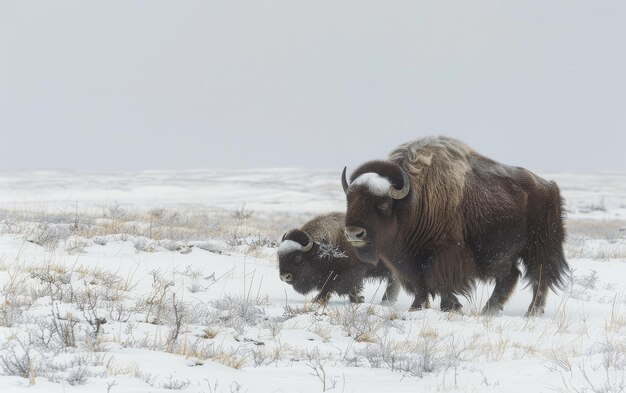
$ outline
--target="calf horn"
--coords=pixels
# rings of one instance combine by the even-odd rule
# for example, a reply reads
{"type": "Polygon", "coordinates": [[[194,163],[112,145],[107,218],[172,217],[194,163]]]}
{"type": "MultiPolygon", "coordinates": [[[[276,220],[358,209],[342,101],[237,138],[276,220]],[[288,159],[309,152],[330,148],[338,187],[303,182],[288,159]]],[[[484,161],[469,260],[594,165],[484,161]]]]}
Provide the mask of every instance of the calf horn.
{"type": "MultiPolygon", "coordinates": [[[[307,237],[308,241],[308,244],[303,246],[301,244],[300,249],[302,252],[306,252],[310,251],[313,245],[313,243],[312,239],[308,233],[305,233],[307,237]]],[[[281,239],[281,243],[286,240],[285,239],[289,231],[284,233],[281,239]]]]}
{"type": "MultiPolygon", "coordinates": [[[[402,199],[408,195],[410,188],[410,181],[405,171],[401,167],[400,169],[403,179],[403,185],[401,189],[397,189],[392,185],[389,189],[388,193],[390,197],[396,200],[402,199]]],[[[345,169],[344,172],[345,174],[345,169]]]]}

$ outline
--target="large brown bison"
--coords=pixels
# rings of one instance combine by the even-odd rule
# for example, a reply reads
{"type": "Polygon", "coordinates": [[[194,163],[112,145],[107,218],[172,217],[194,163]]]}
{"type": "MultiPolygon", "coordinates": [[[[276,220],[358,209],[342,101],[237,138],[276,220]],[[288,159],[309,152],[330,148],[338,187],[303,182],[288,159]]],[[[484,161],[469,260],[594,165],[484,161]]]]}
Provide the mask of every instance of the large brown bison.
{"type": "Polygon", "coordinates": [[[342,296],[348,295],[352,303],[361,303],[365,300],[361,294],[364,280],[369,279],[386,281],[388,285],[383,296],[383,302],[395,303],[400,287],[399,283],[384,265],[375,266],[361,263],[344,235],[344,227],[345,215],[341,213],[331,213],[319,216],[304,224],[301,229],[292,229],[285,234],[278,249],[279,271],[281,280],[291,285],[297,292],[305,294],[314,290],[319,291],[313,302],[326,303],[333,293],[342,296]]]}
{"type": "Polygon", "coordinates": [[[454,294],[467,294],[477,280],[495,280],[495,288],[482,312],[497,313],[511,295],[521,274],[517,263],[521,260],[525,268],[525,277],[533,287],[533,298],[526,315],[543,314],[548,290],[561,288],[569,268],[562,249],[565,236],[562,214],[562,201],[557,184],[545,180],[525,169],[503,165],[477,153],[460,141],[440,137],[421,139],[403,144],[391,152],[387,160],[367,162],[354,171],[348,184],[345,167],[342,176],[342,183],[347,196],[346,235],[361,261],[376,265],[381,260],[399,278],[406,290],[416,295],[411,310],[420,309],[427,301],[429,293],[440,294],[448,304],[447,308],[460,308],[454,294]]]}

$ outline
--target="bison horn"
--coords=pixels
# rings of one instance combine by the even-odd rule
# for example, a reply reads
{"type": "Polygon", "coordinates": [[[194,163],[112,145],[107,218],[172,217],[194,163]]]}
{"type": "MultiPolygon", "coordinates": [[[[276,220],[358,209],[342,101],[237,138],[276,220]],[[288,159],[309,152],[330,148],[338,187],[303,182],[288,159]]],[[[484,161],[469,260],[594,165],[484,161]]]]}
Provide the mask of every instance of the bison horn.
{"type": "Polygon", "coordinates": [[[402,172],[403,181],[403,185],[401,189],[397,189],[392,185],[389,189],[389,196],[395,200],[399,200],[404,198],[408,195],[410,188],[410,181],[405,171],[401,168],[400,167],[401,174],[402,172]]]}
{"type": "Polygon", "coordinates": [[[308,239],[308,244],[304,246],[301,247],[301,251],[303,252],[307,252],[311,250],[313,246],[314,243],[310,236],[311,235],[306,234],[308,239]]]}
{"type": "Polygon", "coordinates": [[[342,174],[342,184],[344,192],[345,193],[347,194],[349,186],[349,185],[346,178],[346,173],[347,167],[344,167],[342,174]]]}

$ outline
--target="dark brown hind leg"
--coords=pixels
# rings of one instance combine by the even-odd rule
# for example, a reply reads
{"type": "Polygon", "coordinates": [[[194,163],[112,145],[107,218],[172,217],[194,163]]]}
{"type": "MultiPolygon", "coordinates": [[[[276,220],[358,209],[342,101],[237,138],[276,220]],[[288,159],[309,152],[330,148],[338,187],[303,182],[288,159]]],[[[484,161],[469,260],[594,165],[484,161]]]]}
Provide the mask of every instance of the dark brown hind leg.
{"type": "Polygon", "coordinates": [[[401,285],[399,281],[393,277],[388,279],[387,287],[382,299],[383,304],[392,304],[396,302],[400,289],[401,285]]]}
{"type": "Polygon", "coordinates": [[[509,273],[503,277],[496,279],[496,285],[490,298],[482,310],[482,314],[487,315],[494,315],[503,310],[503,306],[508,300],[512,294],[516,286],[521,273],[515,264],[509,273]]]}
{"type": "MultiPolygon", "coordinates": [[[[364,303],[365,299],[363,295],[362,294],[363,288],[362,279],[361,277],[358,281],[353,283],[351,287],[352,287],[348,294],[351,303],[364,303]]],[[[357,277],[356,275],[355,278],[357,277]]]]}
{"type": "Polygon", "coordinates": [[[361,292],[356,292],[358,293],[349,293],[349,298],[351,303],[364,303],[364,296],[359,293],[361,292]]]}
{"type": "Polygon", "coordinates": [[[546,280],[541,280],[541,273],[537,282],[532,282],[533,292],[533,299],[531,303],[525,316],[527,317],[538,316],[543,315],[545,311],[545,305],[548,292],[549,286],[546,280]]]}
{"type": "Polygon", "coordinates": [[[331,295],[330,291],[327,291],[323,289],[323,290],[318,293],[319,294],[315,296],[312,301],[313,303],[317,303],[322,305],[326,305],[329,302],[331,295]]]}
{"type": "Polygon", "coordinates": [[[427,309],[431,307],[430,300],[430,296],[428,291],[424,289],[418,289],[417,293],[415,293],[414,301],[408,311],[417,311],[423,309],[427,309]]]}
{"type": "Polygon", "coordinates": [[[458,299],[454,294],[450,293],[440,293],[441,300],[440,307],[441,311],[460,311],[462,308],[462,306],[458,299]]]}

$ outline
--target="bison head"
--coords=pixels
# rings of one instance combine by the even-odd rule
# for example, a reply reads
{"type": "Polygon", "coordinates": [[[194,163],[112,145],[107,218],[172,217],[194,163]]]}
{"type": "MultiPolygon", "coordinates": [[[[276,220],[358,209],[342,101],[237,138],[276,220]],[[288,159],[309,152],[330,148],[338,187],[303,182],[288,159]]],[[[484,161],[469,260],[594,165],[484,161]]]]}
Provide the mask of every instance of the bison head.
{"type": "Polygon", "coordinates": [[[314,271],[315,265],[315,253],[313,250],[315,244],[309,235],[305,232],[298,229],[294,229],[284,234],[278,250],[279,268],[279,272],[281,280],[288,284],[292,285],[297,292],[304,294],[309,292],[315,289],[314,271]]]}
{"type": "Polygon", "coordinates": [[[390,249],[396,247],[400,218],[407,206],[410,192],[410,181],[405,171],[397,165],[388,161],[373,161],[362,165],[351,175],[351,184],[347,181],[345,167],[342,176],[342,184],[347,197],[347,205],[345,235],[361,261],[376,265],[380,259],[380,256],[390,249]]]}

